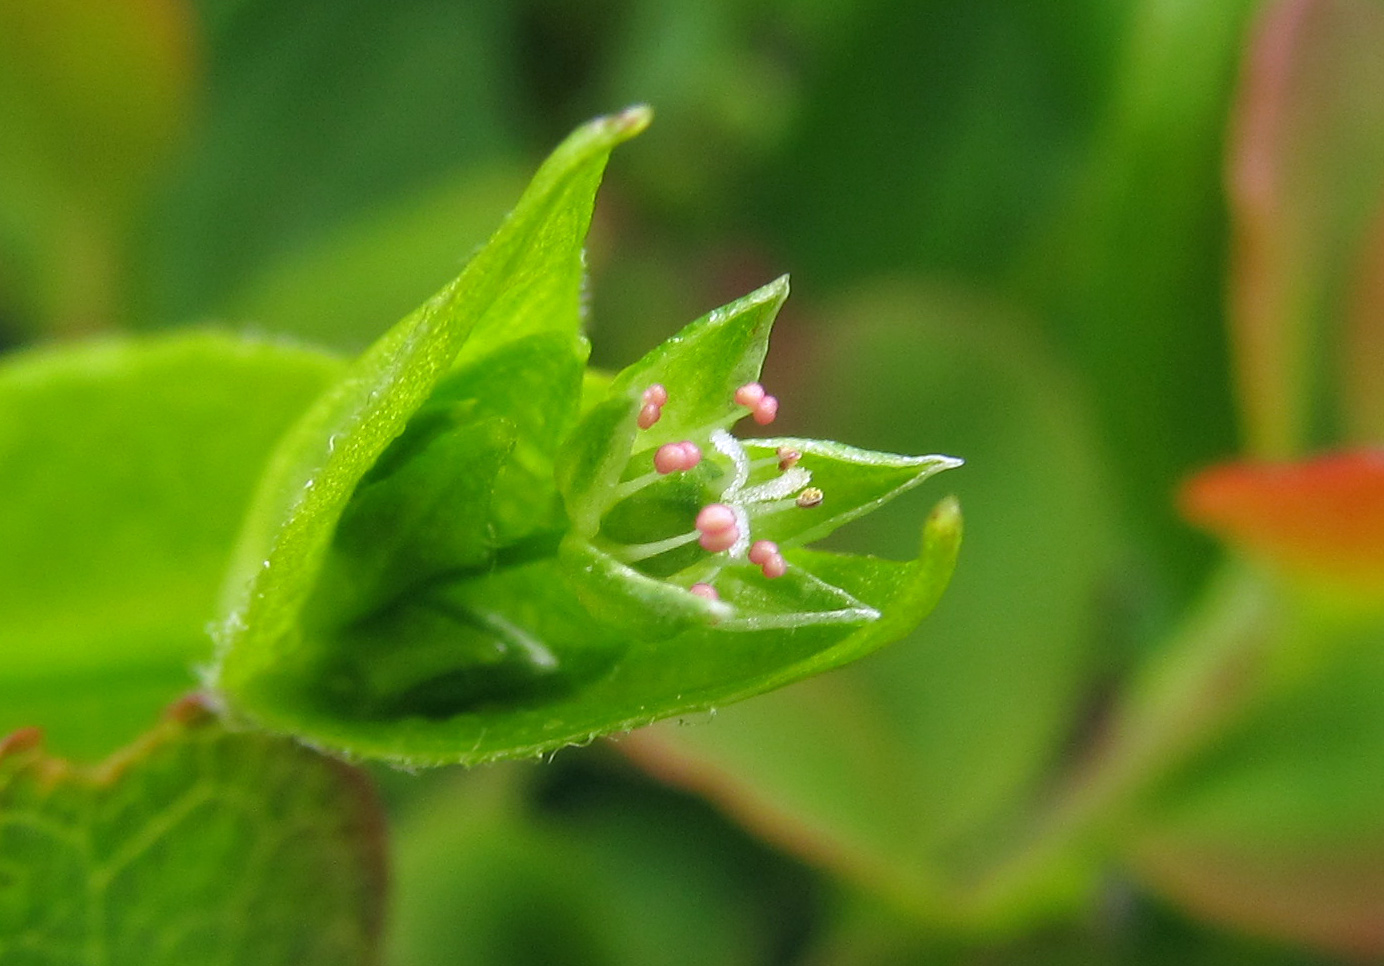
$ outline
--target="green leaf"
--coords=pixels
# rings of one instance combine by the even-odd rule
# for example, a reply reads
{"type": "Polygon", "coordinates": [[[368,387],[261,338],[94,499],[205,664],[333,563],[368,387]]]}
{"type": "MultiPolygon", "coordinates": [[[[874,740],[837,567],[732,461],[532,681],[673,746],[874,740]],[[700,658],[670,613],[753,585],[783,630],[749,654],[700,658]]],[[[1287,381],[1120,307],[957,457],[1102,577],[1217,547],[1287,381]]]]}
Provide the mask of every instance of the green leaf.
{"type": "MultiPolygon", "coordinates": [[[[523,198],[498,232],[453,283],[387,333],[304,418],[281,445],[262,483],[226,585],[225,617],[217,633],[221,656],[216,677],[243,709],[268,722],[279,701],[258,694],[275,680],[281,688],[316,660],[321,641],[305,640],[300,624],[329,555],[338,524],[362,482],[399,437],[421,434],[411,419],[431,420],[426,403],[447,400],[447,375],[530,336],[561,341],[570,357],[585,358],[585,341],[580,337],[582,245],[602,170],[612,147],[642,130],[650,115],[642,108],[593,122],[574,134],[541,167],[523,198]]],[[[517,394],[500,403],[507,414],[518,398],[517,394]]],[[[564,425],[557,413],[555,429],[564,425]]]]}
{"type": "MultiPolygon", "coordinates": [[[[525,185],[527,172],[518,162],[471,167],[397,201],[382,203],[372,189],[365,211],[279,255],[263,244],[253,246],[253,256],[265,265],[237,267],[249,276],[216,302],[210,317],[268,328],[333,347],[359,351],[378,335],[380,320],[400,318],[415,306],[418,291],[431,291],[456,273],[462,253],[474,252],[483,243],[525,185]]],[[[184,247],[178,250],[180,264],[163,269],[191,274],[229,272],[223,260],[197,264],[184,247]]],[[[255,240],[296,238],[292,230],[276,236],[267,228],[255,240]]],[[[262,194],[254,194],[254,207],[275,210],[262,194]]],[[[236,234],[232,245],[250,247],[250,235],[236,234]]],[[[206,302],[183,309],[200,314],[206,302]]],[[[218,222],[214,230],[228,235],[228,225],[218,222]]],[[[154,286],[169,287],[169,279],[153,279],[154,286]]],[[[195,240],[199,247],[209,243],[200,231],[195,240]]],[[[247,219],[245,212],[237,210],[237,219],[247,219]]],[[[311,213],[295,209],[298,218],[311,213]]],[[[251,231],[237,224],[238,233],[251,231]]],[[[163,321],[179,321],[181,314],[163,321]]],[[[238,178],[250,180],[242,170],[238,178]]],[[[287,190],[302,191],[299,184],[287,190]]]]}
{"type": "Polygon", "coordinates": [[[484,242],[530,174],[517,121],[523,111],[514,82],[520,61],[507,8],[490,4],[448,4],[428,8],[405,4],[261,6],[238,1],[189,4],[203,64],[195,127],[141,225],[135,324],[150,326],[210,317],[294,334],[330,345],[359,349],[458,271],[464,257],[484,242]],[[498,166],[504,184],[484,187],[498,166]],[[415,210],[426,202],[434,206],[431,217],[415,210]]]}
{"type": "Polygon", "coordinates": [[[33,328],[82,333],[106,329],[124,320],[129,236],[136,207],[185,127],[194,89],[196,40],[191,8],[182,0],[121,4],[76,0],[52,8],[12,2],[0,7],[0,261],[3,265],[6,317],[33,328]]]}
{"type": "Polygon", "coordinates": [[[1206,543],[1180,525],[1168,497],[1185,473],[1235,450],[1236,436],[1224,337],[1226,294],[1225,127],[1249,21],[1263,4],[1257,0],[1208,3],[1139,0],[1121,7],[1128,24],[1105,43],[1115,51],[1111,80],[1100,100],[1104,112],[1071,197],[1052,208],[1048,230],[1031,240],[1026,271],[1036,308],[1055,344],[1066,348],[1089,388],[1094,417],[1113,471],[1108,486],[1149,560],[1155,585],[1148,619],[1166,620],[1191,601],[1215,560],[1206,543]]]}
{"type": "MultiPolygon", "coordinates": [[[[1384,773],[1378,768],[1384,749],[1384,621],[1360,616],[1324,618],[1317,607],[1294,607],[1279,598],[1255,643],[1276,659],[1260,659],[1261,674],[1247,679],[1264,691],[1198,751],[1145,794],[1122,829],[1121,843],[1137,874],[1154,887],[1205,916],[1256,933],[1341,950],[1355,957],[1378,958],[1384,951],[1378,911],[1384,899],[1384,773]]],[[[1207,704],[1225,702],[1224,674],[1208,687],[1207,704]]]]}
{"type": "Polygon", "coordinates": [[[198,703],[185,701],[138,743],[96,769],[80,769],[45,754],[37,731],[19,732],[0,747],[0,962],[96,965],[205,963],[301,966],[375,963],[382,924],[384,877],[382,818],[367,779],[354,769],[283,739],[225,730],[198,703]]]}
{"type": "Polygon", "coordinates": [[[391,830],[395,849],[391,878],[392,910],[387,961],[395,966],[454,966],[462,949],[468,962],[486,964],[600,964],[604,966],[743,966],[771,961],[796,938],[803,921],[817,910],[820,897],[800,866],[728,824],[705,803],[655,785],[599,753],[565,755],[556,763],[515,764],[450,774],[430,793],[407,810],[391,830]]]}
{"type": "Polygon", "coordinates": [[[0,367],[0,521],[0,730],[42,725],[60,754],[100,758],[148,727],[162,707],[194,684],[194,666],[212,657],[205,625],[216,616],[216,596],[230,547],[263,463],[280,435],[342,367],[336,359],[303,348],[195,331],[170,338],[114,341],[10,355],[0,367]]]}
{"type": "MultiPolygon", "coordinates": [[[[726,427],[749,411],[733,402],[735,387],[757,376],[774,314],[788,291],[783,279],[708,315],[611,381],[605,402],[591,403],[603,382],[580,375],[585,346],[579,335],[582,238],[601,168],[612,146],[640,129],[647,115],[635,111],[582,128],[545,164],[512,217],[457,281],[373,346],[284,442],[265,479],[230,578],[218,681],[235,709],[268,728],[299,734],[322,746],[412,764],[478,761],[538,753],[673,714],[735,700],[859,657],[899,635],[931,609],[950,575],[960,537],[960,511],[946,502],[930,518],[920,559],[904,564],[785,550],[787,574],[772,581],[746,560],[744,545],[719,558],[692,547],[696,510],[719,493],[744,517],[745,545],[759,515],[782,511],[809,476],[803,468],[777,474],[778,457],[754,466],[726,427]],[[695,471],[663,477],[652,469],[654,447],[690,435],[709,455],[695,471]],[[657,380],[670,396],[657,425],[641,431],[635,422],[645,388],[657,380]],[[715,580],[723,601],[688,592],[694,582],[715,580]]],[[[838,523],[956,461],[922,461],[809,445],[830,480],[840,480],[838,523]]]]}

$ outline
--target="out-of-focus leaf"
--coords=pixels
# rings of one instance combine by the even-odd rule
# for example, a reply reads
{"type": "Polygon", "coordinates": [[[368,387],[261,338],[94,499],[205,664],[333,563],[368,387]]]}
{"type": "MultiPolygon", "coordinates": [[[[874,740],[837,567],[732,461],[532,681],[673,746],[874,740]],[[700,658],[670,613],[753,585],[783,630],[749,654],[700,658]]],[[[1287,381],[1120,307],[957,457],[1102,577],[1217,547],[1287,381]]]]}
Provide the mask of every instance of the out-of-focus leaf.
{"type": "Polygon", "coordinates": [[[465,171],[435,188],[378,210],[370,209],[353,222],[326,233],[326,237],[313,236],[297,250],[278,259],[231,294],[215,312],[215,317],[234,325],[294,334],[336,347],[361,349],[377,335],[381,319],[399,319],[415,306],[418,291],[432,291],[458,271],[467,259],[485,240],[523,187],[523,176],[516,167],[465,171]]]}
{"type": "MultiPolygon", "coordinates": [[[[967,466],[950,481],[965,502],[985,507],[977,547],[969,545],[947,596],[922,632],[852,668],[725,710],[695,727],[664,726],[621,743],[643,764],[708,794],[762,834],[892,897],[928,917],[970,916],[961,887],[1002,856],[1044,773],[1080,718],[1082,695],[1094,675],[1101,596],[1116,539],[1092,443],[1070,387],[1039,348],[1009,330],[994,308],[962,295],[892,288],[861,295],[837,308],[843,330],[824,334],[808,404],[813,422],[851,429],[870,443],[905,452],[925,439],[967,456],[967,466]]],[[[899,552],[899,517],[886,508],[836,534],[835,543],[899,552]]]]}
{"type": "Polygon", "coordinates": [[[189,699],[137,743],[97,768],[81,769],[46,754],[38,731],[17,732],[0,746],[0,960],[7,963],[59,963],[77,966],[216,964],[255,966],[364,966],[377,962],[385,884],[382,819],[365,775],[284,739],[225,731],[202,707],[189,699]]]}
{"type": "Polygon", "coordinates": [[[1226,735],[1160,783],[1144,801],[1123,833],[1133,866],[1151,885],[1200,914],[1248,931],[1373,958],[1384,954],[1380,914],[1384,901],[1384,745],[1384,627],[1377,619],[1342,621],[1309,609],[1285,612],[1274,628],[1289,658],[1278,661],[1271,688],[1226,735]]]}
{"type": "MultiPolygon", "coordinates": [[[[443,0],[381,4],[365,1],[284,3],[198,2],[204,36],[206,86],[199,101],[199,121],[178,167],[164,182],[146,217],[136,270],[139,300],[133,317],[143,326],[179,324],[238,307],[248,290],[288,283],[284,274],[333,246],[332,237],[439,186],[519,156],[515,120],[522,117],[509,3],[456,4],[443,0]]],[[[434,288],[455,274],[471,245],[485,241],[492,221],[469,239],[446,227],[442,237],[466,241],[452,263],[418,264],[422,284],[434,288]]],[[[396,319],[416,305],[416,295],[383,319],[396,319]]],[[[314,335],[327,334],[330,320],[314,321],[314,335]]],[[[346,338],[359,344],[371,335],[358,328],[346,338]]],[[[273,328],[272,317],[256,321],[273,328]]]]}
{"type": "Polygon", "coordinates": [[[1245,26],[1259,0],[1140,0],[1132,5],[1099,131],[1071,198],[1053,210],[1050,229],[1031,247],[1024,273],[1044,319],[1086,380],[1103,445],[1112,462],[1110,489],[1148,556],[1145,622],[1151,626],[1173,619],[1177,604],[1189,602],[1211,565],[1208,543],[1178,523],[1167,496],[1184,475],[1234,449],[1234,414],[1225,376],[1224,303],[1226,248],[1221,143],[1245,26]]]}
{"type": "Polygon", "coordinates": [[[1345,335],[1340,341],[1342,380],[1342,439],[1349,444],[1373,445],[1384,441],[1384,380],[1378,377],[1384,370],[1384,211],[1375,220],[1347,308],[1345,335]]]}
{"type": "Polygon", "coordinates": [[[813,908],[811,875],[719,819],[704,803],[620,776],[613,768],[582,766],[591,757],[566,757],[541,769],[509,765],[452,776],[448,784],[407,811],[397,824],[389,962],[402,966],[441,966],[463,960],[493,966],[568,964],[587,966],[748,966],[787,959],[813,908]]]}
{"type": "Polygon", "coordinates": [[[1353,848],[1338,852],[1325,851],[1314,854],[1282,855],[1226,847],[1221,843],[1199,843],[1154,835],[1140,842],[1132,860],[1146,882],[1199,917],[1251,935],[1317,947],[1345,957],[1350,961],[1374,961],[1384,949],[1384,927],[1378,913],[1384,899],[1384,860],[1378,847],[1362,852],[1353,848]]]}
{"type": "MultiPolygon", "coordinates": [[[[903,1],[865,3],[837,13],[821,41],[821,53],[798,66],[799,114],[781,142],[781,163],[763,168],[757,183],[762,197],[754,206],[798,276],[821,286],[856,282],[864,272],[924,270],[984,279],[1003,278],[1047,215],[1061,211],[1060,194],[1074,148],[1089,133],[1099,103],[1091,95],[1092,76],[1102,77],[1113,47],[1110,34],[1126,16],[1121,4],[1068,0],[1030,6],[987,0],[959,5],[941,0],[903,1]]],[[[766,99],[778,90],[756,84],[747,96],[766,99]]],[[[809,5],[798,4],[797,17],[807,17],[809,5]]],[[[789,16],[775,11],[772,23],[789,16]]]]}
{"type": "Polygon", "coordinates": [[[1227,464],[1203,471],[1185,484],[1180,496],[1181,511],[1189,521],[1299,577],[1377,602],[1384,598],[1384,451],[1368,450],[1288,464],[1250,463],[1227,464]]]}
{"type": "Polygon", "coordinates": [[[0,560],[0,731],[40,724],[60,754],[102,756],[147,727],[161,707],[193,684],[193,665],[211,657],[206,632],[232,541],[262,466],[281,434],[340,369],[340,361],[312,350],[206,332],[155,340],[118,341],[14,355],[0,367],[0,560]]]}
{"type": "Polygon", "coordinates": [[[58,0],[49,4],[19,0],[0,6],[0,298],[22,322],[72,331],[106,327],[122,319],[127,219],[183,125],[194,75],[191,13],[182,0],[134,0],[115,4],[92,0],[58,0]]]}
{"type": "Polygon", "coordinates": [[[1367,0],[1281,0],[1268,6],[1254,34],[1245,64],[1230,143],[1229,191],[1235,232],[1231,303],[1237,381],[1249,448],[1258,457],[1281,458],[1335,437],[1341,420],[1336,377],[1342,362],[1351,367],[1349,353],[1334,353],[1366,232],[1384,200],[1384,10],[1367,0]]]}

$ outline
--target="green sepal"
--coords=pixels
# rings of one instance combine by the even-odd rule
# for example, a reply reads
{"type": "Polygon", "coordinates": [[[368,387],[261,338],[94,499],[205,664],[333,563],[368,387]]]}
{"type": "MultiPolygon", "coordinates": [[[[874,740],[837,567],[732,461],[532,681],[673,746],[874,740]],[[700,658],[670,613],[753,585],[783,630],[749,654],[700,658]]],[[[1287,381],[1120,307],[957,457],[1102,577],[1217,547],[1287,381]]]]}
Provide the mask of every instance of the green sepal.
{"type": "Polygon", "coordinates": [[[562,542],[559,556],[565,578],[585,607],[596,619],[638,639],[653,640],[664,638],[693,624],[710,624],[730,616],[731,610],[725,603],[702,598],[675,584],[644,574],[596,548],[588,541],[578,536],[570,536],[562,542]]]}
{"type": "Polygon", "coordinates": [[[563,497],[574,531],[589,538],[599,530],[601,517],[608,508],[619,481],[628,463],[630,443],[637,429],[639,402],[619,395],[597,403],[587,412],[558,457],[555,472],[556,485],[563,497]]]}
{"type": "MultiPolygon", "coordinates": [[[[803,545],[821,539],[840,527],[870,512],[939,472],[963,465],[961,460],[946,456],[932,455],[912,457],[865,450],[832,441],[795,438],[745,439],[743,446],[753,462],[777,462],[779,449],[791,450],[801,455],[796,465],[811,474],[810,486],[822,491],[822,502],[817,506],[797,507],[759,519],[755,538],[772,540],[786,546],[803,545]]],[[[750,485],[756,484],[756,476],[751,476],[750,485]]]]}
{"type": "Polygon", "coordinates": [[[772,325],[789,292],[789,281],[786,275],[726,305],[709,312],[620,372],[612,382],[611,393],[638,400],[644,389],[655,383],[665,386],[669,396],[658,423],[637,437],[633,448],[636,453],[719,426],[726,426],[747,413],[733,402],[734,388],[758,379],[767,350],[772,325]]]}

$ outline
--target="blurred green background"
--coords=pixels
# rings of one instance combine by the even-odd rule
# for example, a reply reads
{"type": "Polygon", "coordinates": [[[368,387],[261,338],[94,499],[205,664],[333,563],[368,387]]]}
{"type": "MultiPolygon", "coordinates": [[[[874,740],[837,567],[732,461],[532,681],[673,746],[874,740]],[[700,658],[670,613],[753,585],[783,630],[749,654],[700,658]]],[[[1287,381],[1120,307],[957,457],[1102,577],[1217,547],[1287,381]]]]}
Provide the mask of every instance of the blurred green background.
{"type": "MultiPolygon", "coordinates": [[[[539,159],[580,121],[639,100],[654,105],[656,125],[613,157],[590,238],[590,327],[597,365],[622,366],[699,314],[787,271],[796,290],[778,324],[765,380],[784,402],[779,429],[898,452],[958,454],[968,466],[946,478],[968,515],[961,567],[939,610],[910,638],[859,665],[716,714],[530,764],[380,779],[391,807],[396,864],[391,963],[753,964],[1325,963],[1384,956],[1384,633],[1377,616],[1341,618],[1265,577],[1245,591],[1214,542],[1177,519],[1173,493],[1196,468],[1246,452],[1278,456],[1382,440],[1376,362],[1384,331],[1366,280],[1384,170],[1384,5],[1371,0],[975,0],[481,0],[122,0],[0,0],[0,347],[205,324],[356,351],[455,274],[513,203],[539,159]],[[1220,655],[1222,617],[1242,605],[1293,646],[1250,698],[1175,684],[1220,655]],[[1102,772],[1113,713],[1148,692],[1154,722],[1187,721],[1199,739],[1116,753],[1102,772]],[[1246,332],[1278,333],[1286,346],[1278,368],[1246,351],[1246,332]]],[[[926,503],[914,496],[843,533],[836,545],[896,557],[911,556],[926,503]]]]}

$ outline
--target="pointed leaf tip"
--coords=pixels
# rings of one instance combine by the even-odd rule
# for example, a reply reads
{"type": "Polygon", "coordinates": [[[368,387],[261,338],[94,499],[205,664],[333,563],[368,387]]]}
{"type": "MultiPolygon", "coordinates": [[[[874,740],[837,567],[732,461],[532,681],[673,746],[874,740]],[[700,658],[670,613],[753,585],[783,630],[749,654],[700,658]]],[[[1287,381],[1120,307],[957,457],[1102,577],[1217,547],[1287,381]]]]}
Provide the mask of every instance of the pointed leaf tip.
{"type": "Polygon", "coordinates": [[[635,136],[647,128],[653,119],[653,109],[647,104],[636,104],[628,107],[609,118],[610,126],[623,135],[629,137],[635,136]]]}

